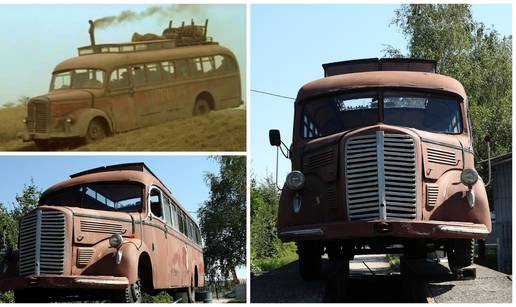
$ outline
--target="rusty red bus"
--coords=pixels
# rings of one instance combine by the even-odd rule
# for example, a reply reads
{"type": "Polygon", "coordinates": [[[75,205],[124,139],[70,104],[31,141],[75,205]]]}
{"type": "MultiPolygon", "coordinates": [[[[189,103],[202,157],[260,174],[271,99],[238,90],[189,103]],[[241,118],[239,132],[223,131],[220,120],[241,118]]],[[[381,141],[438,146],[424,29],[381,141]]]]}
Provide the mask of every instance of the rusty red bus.
{"type": "Polygon", "coordinates": [[[104,298],[117,302],[142,302],[142,293],[153,294],[160,290],[173,292],[175,298],[179,296],[185,301],[193,302],[195,298],[195,288],[203,286],[205,278],[201,233],[195,221],[173,196],[169,189],[142,163],[133,163],[96,168],[72,175],[70,179],[48,188],[41,196],[37,208],[25,216],[20,223],[18,250],[11,253],[0,278],[0,290],[14,290],[15,302],[45,302],[74,297],[81,299],[92,297],[96,300],[104,298]]]}
{"type": "MultiPolygon", "coordinates": [[[[324,64],[325,77],[307,84],[300,89],[295,102],[295,109],[292,146],[286,150],[292,163],[292,172],[288,174],[281,196],[278,218],[278,234],[282,241],[297,241],[301,276],[307,279],[317,278],[321,270],[321,255],[328,254],[329,258],[348,261],[358,254],[379,253],[403,253],[406,258],[423,258],[429,252],[441,249],[446,250],[451,270],[456,273],[473,262],[474,239],[484,238],[491,230],[490,211],[484,183],[475,169],[467,95],[462,85],[455,79],[436,73],[436,62],[427,60],[397,59],[368,59],[324,64]]],[[[287,147],[281,142],[279,130],[271,130],[269,134],[271,145],[287,147]]]]}
{"type": "Polygon", "coordinates": [[[56,143],[92,142],[113,134],[158,124],[175,119],[204,114],[210,111],[236,107],[243,103],[241,95],[241,83],[238,62],[231,50],[220,45],[207,35],[207,20],[205,26],[189,25],[174,28],[171,24],[161,35],[149,34],[142,36],[134,34],[132,42],[126,43],[96,44],[93,23],[90,32],[91,45],[79,48],[79,56],[65,60],[54,67],[49,92],[43,95],[31,98],[27,105],[26,129],[17,135],[25,142],[33,141],[40,149],[52,149],[56,143]]]}

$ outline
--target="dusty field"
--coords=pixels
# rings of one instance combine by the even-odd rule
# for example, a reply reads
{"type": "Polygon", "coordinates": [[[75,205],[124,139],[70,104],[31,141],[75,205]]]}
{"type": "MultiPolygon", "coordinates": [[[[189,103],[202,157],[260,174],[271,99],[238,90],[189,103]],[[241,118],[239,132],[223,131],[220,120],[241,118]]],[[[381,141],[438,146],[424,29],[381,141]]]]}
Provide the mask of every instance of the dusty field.
{"type": "MultiPolygon", "coordinates": [[[[84,151],[246,151],[246,110],[239,108],[211,112],[207,115],[178,120],[151,127],[114,135],[98,142],[70,149],[61,147],[54,150],[63,151],[67,150],[84,151]]],[[[14,107],[10,108],[0,109],[0,150],[7,151],[31,151],[38,150],[32,142],[25,143],[16,138],[16,133],[23,130],[24,125],[22,121],[25,115],[25,107],[14,107]]]]}

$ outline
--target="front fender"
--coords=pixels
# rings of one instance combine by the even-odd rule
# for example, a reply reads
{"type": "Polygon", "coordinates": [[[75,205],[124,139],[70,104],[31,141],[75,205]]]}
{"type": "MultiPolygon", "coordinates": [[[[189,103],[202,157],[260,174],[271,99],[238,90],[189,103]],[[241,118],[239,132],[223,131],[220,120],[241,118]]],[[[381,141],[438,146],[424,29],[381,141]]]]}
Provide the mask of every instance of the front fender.
{"type": "Polygon", "coordinates": [[[437,182],[438,186],[444,188],[439,190],[437,205],[430,213],[430,220],[462,222],[469,222],[479,224],[484,224],[489,231],[492,230],[489,205],[484,183],[481,178],[475,184],[472,189],[475,195],[475,203],[472,209],[467,202],[466,193],[469,188],[460,182],[460,171],[456,170],[452,170],[444,174],[437,182]]]}
{"type": "Polygon", "coordinates": [[[108,124],[110,131],[113,131],[113,124],[109,116],[103,111],[99,109],[88,108],[86,109],[80,109],[72,112],[67,116],[72,119],[72,123],[70,125],[70,130],[77,133],[82,137],[86,136],[87,130],[90,123],[92,119],[99,117],[104,119],[108,124]]]}

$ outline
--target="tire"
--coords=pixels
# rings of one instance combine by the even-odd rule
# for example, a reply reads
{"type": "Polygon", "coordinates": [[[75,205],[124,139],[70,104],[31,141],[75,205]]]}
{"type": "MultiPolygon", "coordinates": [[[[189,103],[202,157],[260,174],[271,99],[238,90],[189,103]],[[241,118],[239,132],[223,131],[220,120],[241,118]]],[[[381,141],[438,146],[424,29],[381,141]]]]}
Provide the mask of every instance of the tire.
{"type": "Polygon", "coordinates": [[[448,243],[446,249],[449,267],[452,273],[455,274],[461,269],[470,266],[474,263],[474,239],[451,239],[448,243]]]}
{"type": "Polygon", "coordinates": [[[106,137],[107,135],[106,127],[103,121],[97,118],[91,121],[86,132],[86,134],[85,139],[86,143],[92,143],[92,142],[100,140],[106,137]]]}
{"type": "Polygon", "coordinates": [[[350,295],[349,270],[349,260],[343,257],[329,261],[330,272],[328,277],[327,290],[326,297],[324,302],[335,303],[347,303],[349,299],[350,295]]]}
{"type": "Polygon", "coordinates": [[[198,98],[195,103],[193,111],[193,115],[196,116],[207,114],[210,110],[211,112],[210,104],[206,100],[202,98],[198,98]]]}
{"type": "Polygon", "coordinates": [[[126,288],[122,290],[119,290],[119,294],[115,296],[115,302],[118,303],[142,303],[142,288],[140,279],[137,279],[135,283],[131,284],[126,288]]]}
{"type": "Polygon", "coordinates": [[[310,242],[300,242],[297,244],[298,248],[297,252],[299,257],[299,271],[302,278],[306,280],[314,280],[320,278],[322,265],[321,256],[321,248],[319,244],[310,242]]]}

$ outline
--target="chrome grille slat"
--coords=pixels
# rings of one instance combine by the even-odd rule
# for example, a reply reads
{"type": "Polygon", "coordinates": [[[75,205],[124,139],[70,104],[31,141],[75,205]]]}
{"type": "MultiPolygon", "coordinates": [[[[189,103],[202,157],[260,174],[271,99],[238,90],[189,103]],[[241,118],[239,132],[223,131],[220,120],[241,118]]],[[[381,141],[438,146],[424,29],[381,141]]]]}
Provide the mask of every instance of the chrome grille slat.
{"type": "Polygon", "coordinates": [[[20,276],[46,274],[63,274],[64,270],[66,235],[65,217],[63,212],[57,211],[45,211],[38,209],[35,213],[22,219],[20,230],[20,237],[19,272],[20,276]]]}
{"type": "Polygon", "coordinates": [[[50,105],[48,101],[42,100],[29,101],[27,108],[28,109],[27,118],[27,126],[29,131],[34,132],[47,132],[49,123],[50,115],[50,105]]]}
{"type": "Polygon", "coordinates": [[[350,220],[390,219],[414,219],[416,215],[416,197],[417,193],[416,182],[416,161],[414,140],[408,135],[396,134],[386,134],[381,130],[374,134],[352,137],[347,140],[345,146],[345,165],[346,191],[348,210],[348,216],[350,220]]]}

